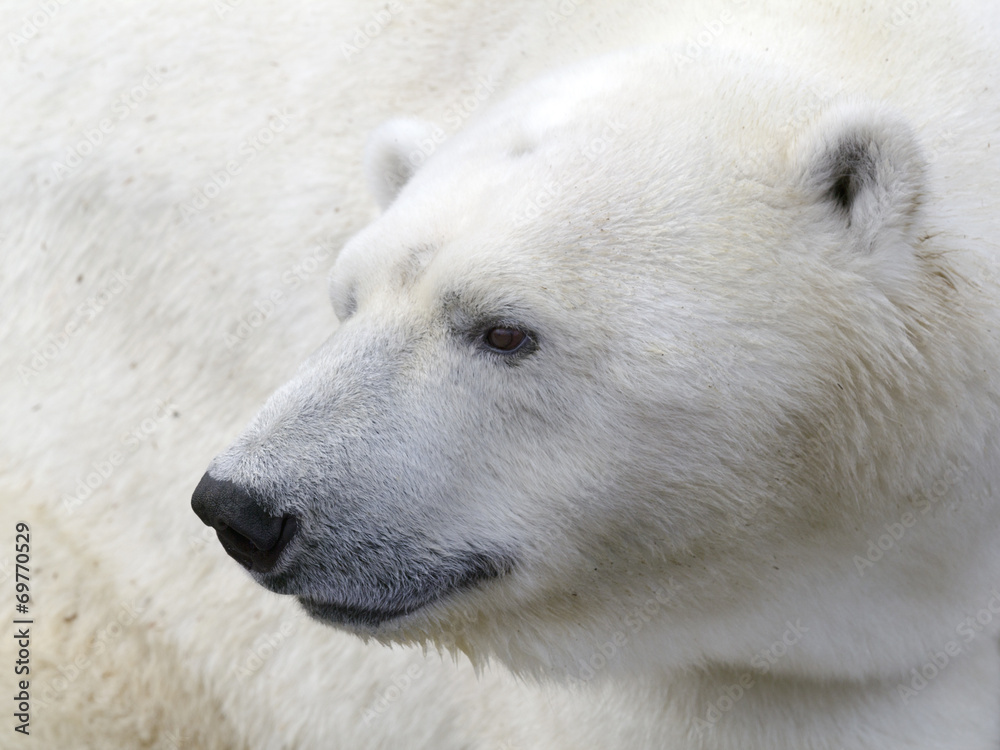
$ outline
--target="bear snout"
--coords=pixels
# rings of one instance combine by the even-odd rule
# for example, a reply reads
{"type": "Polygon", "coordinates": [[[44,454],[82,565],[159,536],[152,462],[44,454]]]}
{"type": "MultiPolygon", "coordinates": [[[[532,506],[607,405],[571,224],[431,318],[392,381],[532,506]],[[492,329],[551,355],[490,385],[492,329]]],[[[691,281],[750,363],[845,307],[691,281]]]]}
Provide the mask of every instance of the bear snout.
{"type": "Polygon", "coordinates": [[[220,542],[227,553],[248,570],[264,573],[270,571],[276,564],[282,552],[297,532],[298,520],[292,515],[277,517],[269,516],[248,492],[231,481],[216,479],[206,472],[192,495],[192,509],[205,524],[215,529],[220,542]]]}

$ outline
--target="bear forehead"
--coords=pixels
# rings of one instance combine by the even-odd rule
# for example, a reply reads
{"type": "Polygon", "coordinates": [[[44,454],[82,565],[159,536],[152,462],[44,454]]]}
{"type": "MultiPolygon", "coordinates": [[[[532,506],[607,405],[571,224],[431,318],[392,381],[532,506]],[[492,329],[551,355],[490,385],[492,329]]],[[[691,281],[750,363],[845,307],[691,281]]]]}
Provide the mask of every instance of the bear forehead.
{"type": "Polygon", "coordinates": [[[346,245],[335,272],[357,286],[388,291],[420,284],[437,292],[490,278],[495,284],[534,285],[556,278],[565,291],[578,281],[592,285],[596,276],[627,278],[631,284],[649,276],[680,275],[707,256],[725,252],[730,263],[758,263],[761,248],[776,247],[788,233],[781,212],[789,207],[788,146],[811,117],[810,105],[795,101],[795,86],[780,76],[751,95],[741,77],[732,75],[724,61],[682,74],[672,69],[659,50],[637,60],[611,58],[600,65],[553,76],[513,96],[440,146],[381,218],[346,245]]]}
{"type": "Polygon", "coordinates": [[[758,200],[751,216],[746,216],[746,199],[734,198],[736,191],[753,192],[757,187],[721,186],[716,179],[694,187],[680,186],[667,191],[648,185],[619,185],[611,192],[575,181],[563,183],[555,177],[531,179],[533,169],[522,162],[475,186],[460,180],[432,188],[419,186],[344,248],[334,273],[337,278],[363,294],[381,290],[388,293],[419,287],[436,294],[470,286],[557,289],[568,292],[575,285],[593,285],[599,280],[655,278],[666,275],[680,282],[685,275],[705,273],[697,264],[722,252],[730,262],[757,263],[760,246],[776,246],[780,232],[778,222],[765,220],[767,207],[758,200]]]}

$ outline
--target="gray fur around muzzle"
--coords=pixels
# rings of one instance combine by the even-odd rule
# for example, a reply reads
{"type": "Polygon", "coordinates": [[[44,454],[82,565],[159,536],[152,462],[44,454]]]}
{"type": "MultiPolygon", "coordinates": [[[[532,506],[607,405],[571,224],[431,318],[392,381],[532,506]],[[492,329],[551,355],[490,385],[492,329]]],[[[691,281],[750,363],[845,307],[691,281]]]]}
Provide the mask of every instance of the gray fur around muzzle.
{"type": "Polygon", "coordinates": [[[402,540],[390,547],[375,535],[362,541],[364,549],[347,560],[355,569],[356,581],[346,580],[344,574],[310,564],[325,545],[304,535],[296,541],[301,522],[295,515],[270,516],[250,492],[230,481],[217,479],[206,472],[193,494],[192,508],[205,524],[214,528],[225,551],[247,569],[255,573],[259,582],[278,593],[297,594],[305,610],[313,617],[334,624],[370,629],[411,613],[447,595],[500,576],[509,571],[510,563],[504,556],[466,550],[444,554],[417,562],[412,540],[402,540]],[[366,557],[376,557],[366,566],[366,557]],[[319,583],[320,596],[313,593],[319,583]]]}
{"type": "Polygon", "coordinates": [[[512,557],[495,544],[463,535],[448,537],[439,535],[412,489],[385,479],[387,475],[404,473],[399,468],[371,475],[362,461],[377,452],[369,441],[345,437],[338,443],[299,445],[298,460],[314,468],[308,472],[293,460],[277,425],[288,427],[287,411],[282,410],[283,417],[259,423],[215,462],[201,480],[192,497],[192,509],[205,524],[215,529],[225,551],[251,572],[257,582],[276,593],[296,596],[309,614],[328,623],[369,631],[488,580],[501,577],[512,569],[512,557]],[[265,489],[247,485],[247,462],[283,479],[265,489]],[[377,486],[370,481],[372,475],[380,478],[377,486]],[[361,467],[350,473],[344,467],[361,467]]]}

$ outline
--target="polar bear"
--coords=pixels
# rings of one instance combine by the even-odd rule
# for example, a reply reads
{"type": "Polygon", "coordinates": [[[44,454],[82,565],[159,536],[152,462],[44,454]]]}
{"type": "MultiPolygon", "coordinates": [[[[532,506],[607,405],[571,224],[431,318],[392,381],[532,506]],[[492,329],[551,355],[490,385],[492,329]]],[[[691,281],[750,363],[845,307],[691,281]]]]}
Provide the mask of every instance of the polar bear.
{"type": "Polygon", "coordinates": [[[814,25],[778,47],[786,57],[750,49],[707,49],[693,66],[683,47],[657,46],[602,56],[539,78],[446,140],[434,124],[395,120],[376,131],[366,154],[369,181],[384,213],[344,247],[331,274],[330,297],[341,326],[211,465],[194,494],[194,509],[260,584],[296,599],[316,619],[386,643],[430,643],[501,661],[520,674],[572,682],[643,680],[662,696],[661,747],[993,747],[1000,738],[996,531],[1000,522],[1000,409],[996,237],[996,95],[970,99],[979,66],[926,60],[886,43],[886,68],[812,45],[814,25]],[[948,154],[930,152],[935,126],[949,131],[948,154]]]}
{"type": "MultiPolygon", "coordinates": [[[[603,747],[994,747],[996,569],[989,545],[996,488],[992,374],[995,370],[997,3],[896,1],[892,3],[701,0],[514,0],[502,3],[285,4],[274,14],[227,2],[115,8],[25,0],[1,5],[6,126],[0,133],[4,388],[0,389],[0,519],[10,545],[0,552],[0,581],[14,589],[16,525],[30,526],[30,675],[8,675],[9,697],[29,692],[30,733],[35,747],[545,749],[603,747]],[[243,573],[186,504],[194,483],[273,391],[336,327],[322,281],[340,246],[377,214],[360,174],[365,135],[396,116],[419,118],[379,130],[368,156],[386,242],[348,247],[334,285],[367,279],[335,341],[345,346],[373,317],[379,269],[426,227],[428,247],[454,256],[477,251],[533,259],[530,268],[483,266],[485,293],[518,287],[511,318],[489,338],[502,349],[533,332],[536,348],[518,359],[461,359],[467,419],[418,394],[434,385],[432,363],[408,357],[409,372],[372,369],[369,382],[403,378],[414,394],[379,386],[381,403],[474,432],[463,444],[399,418],[372,437],[373,402],[349,429],[377,443],[359,451],[339,410],[323,409],[314,425],[335,451],[320,451],[300,429],[287,444],[288,473],[267,468],[247,482],[297,526],[270,572],[243,573]],[[555,83],[548,110],[524,106],[517,128],[581,129],[562,159],[527,138],[501,161],[489,156],[488,108],[517,86],[575,60],[657,44],[668,59],[649,79],[603,62],[644,104],[595,85],[600,116],[558,104],[590,84],[555,83]],[[357,534],[356,579],[329,545],[316,545],[315,592],[356,581],[357,624],[331,628],[253,582],[307,569],[295,562],[339,501],[305,514],[281,496],[282,482],[302,491],[342,458],[337,481],[373,491],[341,502],[337,539],[357,534]],[[860,128],[887,158],[843,160],[894,169],[844,169],[831,184],[807,168],[860,128]],[[362,642],[431,640],[482,662],[494,655],[550,687],[511,682],[498,664],[475,673],[468,660],[362,642]],[[491,168],[529,170],[544,155],[553,169],[519,183],[525,201],[512,207],[511,178],[483,183],[491,168]],[[541,368],[542,402],[523,389],[524,377],[561,350],[559,366],[541,368]],[[384,470],[407,430],[420,433],[399,471],[384,470]],[[663,408],[620,414],[634,395],[663,401],[663,408]],[[536,318],[524,319],[545,275],[567,283],[547,286],[536,318]],[[472,451],[513,430],[505,455],[472,451]],[[418,482],[454,486],[453,497],[420,492],[418,482]],[[371,624],[393,602],[410,613],[371,624]],[[460,191],[445,172],[469,168],[460,191]],[[411,568],[386,581],[393,557],[411,568]],[[323,453],[316,472],[302,460],[323,453]]],[[[428,321],[414,299],[443,255],[396,294],[401,325],[428,321]]],[[[322,383],[331,396],[359,404],[372,393],[355,375],[322,383]]],[[[1,637],[0,663],[15,665],[24,639],[1,637]]],[[[280,456],[272,425],[260,455],[280,456]]],[[[0,747],[25,746],[9,725],[0,747]]],[[[374,334],[363,357],[377,366],[374,334]]],[[[426,355],[426,336],[406,343],[426,355]]]]}

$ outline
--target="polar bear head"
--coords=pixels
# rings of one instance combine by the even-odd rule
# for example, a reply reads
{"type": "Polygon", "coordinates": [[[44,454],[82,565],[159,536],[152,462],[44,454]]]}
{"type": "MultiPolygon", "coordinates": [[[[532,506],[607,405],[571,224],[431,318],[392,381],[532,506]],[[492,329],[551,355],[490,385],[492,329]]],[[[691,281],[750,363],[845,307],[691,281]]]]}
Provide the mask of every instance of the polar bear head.
{"type": "Polygon", "coordinates": [[[882,104],[848,97],[802,101],[803,83],[786,71],[746,86],[745,65],[722,59],[681,72],[664,49],[612,56],[552,75],[525,88],[450,139],[419,121],[395,120],[377,131],[367,152],[369,181],[385,212],[344,247],[331,274],[331,299],[341,324],[225,452],[214,459],[194,498],[195,509],[263,586],[298,599],[313,617],[386,642],[431,642],[501,659],[522,671],[583,674],[594,653],[612,643],[606,672],[749,661],[790,626],[807,633],[779,669],[850,677],[888,671],[952,623],[947,617],[973,588],[966,562],[988,548],[972,509],[937,522],[934,534],[907,525],[911,553],[864,568],[856,559],[950,470],[958,493],[978,482],[987,408],[968,399],[977,354],[956,304],[960,283],[928,242],[925,167],[917,136],[904,119],[882,104]]]}

